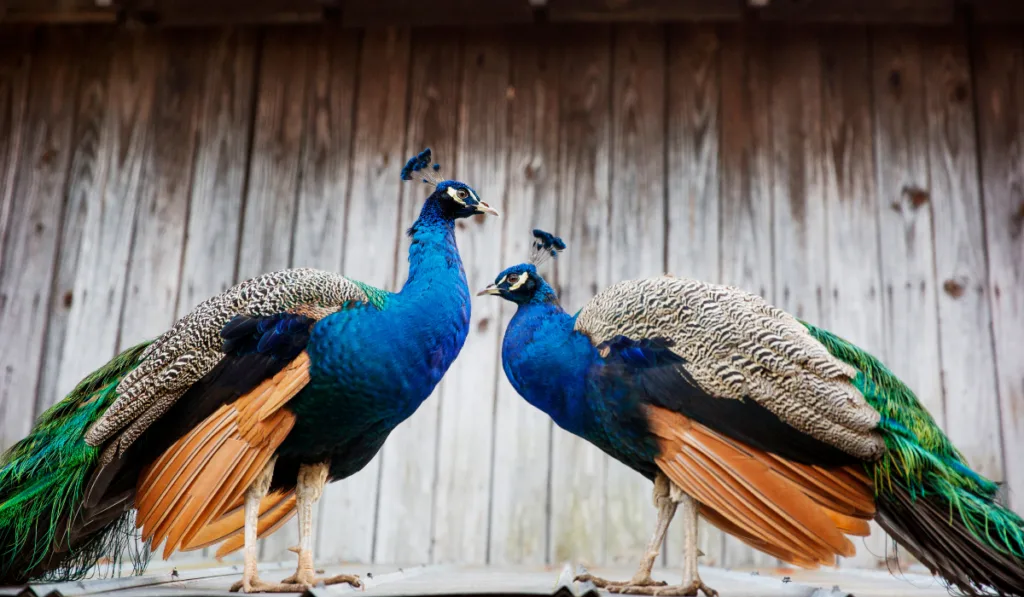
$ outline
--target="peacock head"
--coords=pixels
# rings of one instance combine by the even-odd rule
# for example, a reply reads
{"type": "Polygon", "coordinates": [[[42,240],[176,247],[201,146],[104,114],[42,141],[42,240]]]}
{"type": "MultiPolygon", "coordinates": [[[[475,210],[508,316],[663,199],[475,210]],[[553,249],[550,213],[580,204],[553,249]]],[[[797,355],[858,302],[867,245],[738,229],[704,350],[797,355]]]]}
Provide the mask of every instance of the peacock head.
{"type": "Polygon", "coordinates": [[[427,201],[436,203],[442,210],[444,214],[452,219],[463,218],[479,214],[488,214],[498,216],[499,212],[484,202],[480,200],[476,192],[467,184],[457,181],[445,179],[439,175],[440,165],[432,162],[431,150],[427,148],[408,161],[402,169],[401,176],[402,180],[412,180],[417,177],[434,189],[427,201]]]}
{"type": "Polygon", "coordinates": [[[486,295],[496,295],[518,304],[526,304],[538,298],[545,300],[556,298],[554,291],[537,271],[537,267],[549,258],[555,258],[566,246],[562,239],[544,231],[535,229],[532,233],[534,238],[529,262],[510,267],[499,274],[494,283],[479,292],[477,296],[486,295]]]}

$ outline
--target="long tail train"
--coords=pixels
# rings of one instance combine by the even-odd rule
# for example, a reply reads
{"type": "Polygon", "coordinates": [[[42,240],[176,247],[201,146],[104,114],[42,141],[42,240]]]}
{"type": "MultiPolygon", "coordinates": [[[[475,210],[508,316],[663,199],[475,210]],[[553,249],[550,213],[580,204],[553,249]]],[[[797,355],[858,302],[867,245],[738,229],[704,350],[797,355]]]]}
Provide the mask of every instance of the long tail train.
{"type": "Polygon", "coordinates": [[[103,555],[113,559],[113,565],[120,565],[121,557],[129,557],[137,572],[148,562],[148,550],[133,550],[135,531],[130,509],[120,509],[100,518],[100,523],[84,527],[75,524],[87,483],[99,457],[99,450],[84,443],[84,433],[97,420],[115,398],[114,389],[121,378],[138,365],[148,342],[126,350],[89,376],[61,401],[43,414],[27,437],[16,444],[0,458],[0,586],[18,584],[37,578],[68,580],[83,577],[103,555]]]}
{"type": "Polygon", "coordinates": [[[879,523],[897,543],[952,586],[968,595],[1024,595],[1024,519],[995,501],[998,485],[973,471],[908,387],[874,357],[835,335],[805,323],[812,334],[838,358],[857,368],[856,384],[870,404],[882,414],[881,428],[888,450],[882,459],[866,467],[874,481],[879,523]]]}

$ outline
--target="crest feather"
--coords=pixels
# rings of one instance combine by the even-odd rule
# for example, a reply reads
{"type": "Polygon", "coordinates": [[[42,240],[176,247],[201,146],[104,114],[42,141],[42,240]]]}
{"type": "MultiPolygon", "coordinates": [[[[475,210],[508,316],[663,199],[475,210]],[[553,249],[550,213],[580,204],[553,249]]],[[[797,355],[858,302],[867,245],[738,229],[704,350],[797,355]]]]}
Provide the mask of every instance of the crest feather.
{"type": "Polygon", "coordinates": [[[566,249],[566,244],[561,238],[543,230],[535,229],[532,232],[534,239],[531,248],[531,252],[529,262],[535,266],[539,266],[550,258],[557,258],[558,253],[566,249]]]}
{"type": "Polygon", "coordinates": [[[427,148],[422,151],[408,160],[401,170],[401,180],[413,180],[415,176],[421,176],[423,182],[430,186],[435,187],[444,180],[439,174],[440,164],[433,163],[431,149],[427,148]]]}

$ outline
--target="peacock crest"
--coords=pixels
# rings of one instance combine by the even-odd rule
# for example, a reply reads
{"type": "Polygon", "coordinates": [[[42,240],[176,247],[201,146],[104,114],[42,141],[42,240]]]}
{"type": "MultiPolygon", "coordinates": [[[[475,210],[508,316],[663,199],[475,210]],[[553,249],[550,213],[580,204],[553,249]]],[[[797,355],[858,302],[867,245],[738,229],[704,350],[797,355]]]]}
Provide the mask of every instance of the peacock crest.
{"type": "Polygon", "coordinates": [[[557,259],[558,253],[566,249],[566,244],[562,239],[548,232],[538,229],[534,229],[532,233],[534,240],[531,247],[529,262],[535,266],[539,266],[549,259],[553,258],[557,259]]]}

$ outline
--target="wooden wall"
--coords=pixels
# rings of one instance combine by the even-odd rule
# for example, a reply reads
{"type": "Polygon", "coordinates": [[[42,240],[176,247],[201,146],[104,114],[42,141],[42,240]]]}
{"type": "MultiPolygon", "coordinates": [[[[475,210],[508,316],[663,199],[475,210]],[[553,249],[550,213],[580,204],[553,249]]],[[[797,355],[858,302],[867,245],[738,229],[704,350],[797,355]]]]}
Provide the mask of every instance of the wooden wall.
{"type": "MultiPolygon", "coordinates": [[[[405,237],[426,189],[398,180],[405,158],[429,144],[449,174],[471,183],[505,217],[460,223],[458,237],[471,287],[483,287],[506,265],[524,261],[532,226],[557,231],[570,246],[551,274],[570,310],[613,281],[665,272],[740,285],[875,352],[912,385],[978,471],[1008,484],[1013,507],[1024,507],[1024,364],[1024,29],[598,25],[498,29],[386,29],[366,31],[288,28],[176,31],[50,28],[0,31],[0,448],[25,435],[35,417],[119,349],[158,334],[198,302],[243,278],[292,265],[334,270],[393,289],[405,278],[405,237]]],[[[515,394],[500,371],[498,346],[512,309],[500,300],[479,298],[466,350],[434,394],[363,472],[330,488],[320,510],[318,549],[325,561],[543,563],[577,557],[589,563],[634,564],[655,519],[648,482],[557,428],[515,394]]],[[[768,564],[768,559],[713,531],[702,538],[706,564],[768,564]]],[[[292,525],[265,542],[263,557],[284,558],[296,534],[292,525]]],[[[860,545],[854,564],[874,567],[885,555],[881,536],[860,545]]],[[[670,536],[665,562],[679,562],[679,530],[670,536]]]]}

